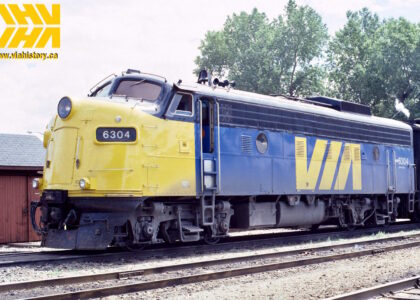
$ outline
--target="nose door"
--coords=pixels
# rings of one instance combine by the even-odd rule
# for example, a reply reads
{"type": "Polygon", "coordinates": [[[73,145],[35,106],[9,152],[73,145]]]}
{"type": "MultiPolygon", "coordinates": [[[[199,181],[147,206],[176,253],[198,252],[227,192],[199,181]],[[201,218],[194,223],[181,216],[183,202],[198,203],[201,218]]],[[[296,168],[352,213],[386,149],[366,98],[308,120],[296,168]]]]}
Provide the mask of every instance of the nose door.
{"type": "Polygon", "coordinates": [[[203,195],[214,194],[220,192],[220,150],[219,137],[220,133],[219,122],[219,105],[214,99],[208,98],[203,98],[199,100],[200,112],[200,128],[201,150],[201,190],[203,195]]]}

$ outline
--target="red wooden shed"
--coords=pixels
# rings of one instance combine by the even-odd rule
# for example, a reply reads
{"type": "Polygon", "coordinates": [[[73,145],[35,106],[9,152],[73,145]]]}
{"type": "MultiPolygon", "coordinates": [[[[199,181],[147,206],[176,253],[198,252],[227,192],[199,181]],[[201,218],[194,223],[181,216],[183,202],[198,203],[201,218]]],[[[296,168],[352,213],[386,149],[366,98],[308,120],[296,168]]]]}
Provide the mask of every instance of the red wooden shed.
{"type": "Polygon", "coordinates": [[[39,194],[32,189],[32,181],[35,177],[39,177],[43,167],[45,156],[45,150],[40,139],[32,135],[4,134],[0,134],[0,243],[23,242],[39,240],[39,236],[33,231],[30,220],[30,202],[39,199],[39,194]]]}

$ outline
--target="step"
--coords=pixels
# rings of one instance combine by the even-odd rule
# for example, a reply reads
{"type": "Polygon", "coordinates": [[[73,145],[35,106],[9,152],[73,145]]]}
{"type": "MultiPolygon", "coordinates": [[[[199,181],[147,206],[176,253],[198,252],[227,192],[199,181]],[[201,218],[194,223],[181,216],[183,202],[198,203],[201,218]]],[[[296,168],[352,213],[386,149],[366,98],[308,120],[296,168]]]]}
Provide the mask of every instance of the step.
{"type": "Polygon", "coordinates": [[[187,231],[189,233],[197,233],[205,231],[201,228],[193,225],[186,225],[182,224],[182,229],[187,231]]]}
{"type": "Polygon", "coordinates": [[[207,190],[217,190],[217,187],[210,187],[204,186],[204,189],[207,190]]]}
{"type": "Polygon", "coordinates": [[[213,171],[204,171],[204,175],[217,175],[217,172],[213,171]]]}

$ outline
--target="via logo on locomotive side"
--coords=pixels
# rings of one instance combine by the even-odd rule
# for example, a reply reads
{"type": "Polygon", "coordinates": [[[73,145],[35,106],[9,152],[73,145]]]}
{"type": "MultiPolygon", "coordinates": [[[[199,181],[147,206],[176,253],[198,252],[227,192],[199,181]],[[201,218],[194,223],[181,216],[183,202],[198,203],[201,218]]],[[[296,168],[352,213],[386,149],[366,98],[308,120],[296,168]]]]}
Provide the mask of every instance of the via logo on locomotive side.
{"type": "Polygon", "coordinates": [[[295,137],[295,152],[296,174],[296,190],[315,190],[317,185],[322,165],[324,165],[322,176],[319,185],[319,190],[331,190],[333,185],[334,177],[343,146],[344,148],[334,186],[334,190],[344,190],[346,185],[350,170],[352,166],[352,176],[353,190],[362,190],[361,169],[361,163],[360,144],[348,143],[344,143],[337,141],[333,141],[329,142],[326,140],[317,139],[314,148],[308,169],[307,139],[304,137],[295,137]],[[326,160],[324,158],[328,143],[329,145],[326,160]]]}

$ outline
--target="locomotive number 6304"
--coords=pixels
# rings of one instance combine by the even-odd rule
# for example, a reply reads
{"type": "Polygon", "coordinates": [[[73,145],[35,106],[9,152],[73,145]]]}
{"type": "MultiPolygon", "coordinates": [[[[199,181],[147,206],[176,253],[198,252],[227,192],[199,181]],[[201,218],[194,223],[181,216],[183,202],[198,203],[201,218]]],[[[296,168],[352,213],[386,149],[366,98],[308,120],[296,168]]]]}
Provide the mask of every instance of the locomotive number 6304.
{"type": "Polygon", "coordinates": [[[135,128],[125,127],[114,128],[110,127],[100,127],[96,129],[96,140],[100,142],[131,142],[136,140],[136,130],[135,128]]]}

